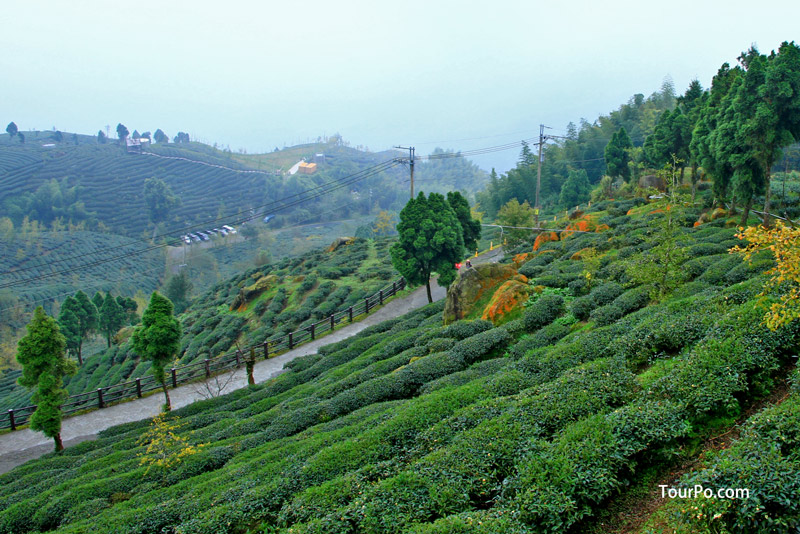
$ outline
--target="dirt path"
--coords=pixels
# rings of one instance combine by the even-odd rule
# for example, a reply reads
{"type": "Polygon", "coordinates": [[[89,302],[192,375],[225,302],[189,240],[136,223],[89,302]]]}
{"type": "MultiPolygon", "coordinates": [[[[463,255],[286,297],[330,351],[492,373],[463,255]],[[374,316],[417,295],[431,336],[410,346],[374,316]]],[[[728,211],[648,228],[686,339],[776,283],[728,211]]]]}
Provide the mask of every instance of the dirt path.
{"type": "MultiPolygon", "coordinates": [[[[253,370],[256,383],[261,383],[282,373],[285,364],[298,357],[316,353],[319,347],[346,339],[373,325],[402,315],[427,304],[426,288],[422,285],[404,297],[394,299],[358,322],[348,325],[314,341],[302,345],[277,357],[258,362],[253,370]]],[[[62,437],[65,447],[96,438],[96,434],[105,429],[119,424],[141,420],[157,415],[163,402],[163,394],[157,393],[151,396],[64,419],[62,426],[62,437]]],[[[37,458],[53,450],[53,441],[42,434],[26,428],[21,430],[0,435],[0,475],[31,459],[37,458]]],[[[176,409],[209,397],[209,393],[203,383],[191,383],[170,390],[172,405],[176,409]]],[[[226,375],[221,375],[217,381],[212,378],[210,384],[214,393],[226,393],[247,386],[247,377],[243,368],[226,375]],[[218,384],[224,385],[224,389],[218,390],[218,384]]],[[[484,263],[495,261],[503,254],[498,249],[480,256],[474,263],[484,263]]],[[[432,282],[432,296],[436,302],[445,297],[447,290],[432,282]]]]}

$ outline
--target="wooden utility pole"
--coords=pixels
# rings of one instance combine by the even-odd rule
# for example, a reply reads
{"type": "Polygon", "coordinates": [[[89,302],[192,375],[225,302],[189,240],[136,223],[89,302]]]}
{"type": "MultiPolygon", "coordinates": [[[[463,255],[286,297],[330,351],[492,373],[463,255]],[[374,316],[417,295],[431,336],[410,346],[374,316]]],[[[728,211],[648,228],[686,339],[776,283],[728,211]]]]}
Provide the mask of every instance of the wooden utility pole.
{"type": "Polygon", "coordinates": [[[405,150],[409,150],[409,156],[410,178],[410,198],[413,199],[414,197],[414,175],[415,153],[415,147],[407,147],[395,146],[394,148],[405,150]]]}
{"type": "Polygon", "coordinates": [[[537,172],[536,192],[535,199],[534,216],[535,214],[535,227],[539,229],[540,199],[541,170],[542,164],[542,152],[545,139],[544,132],[545,125],[540,124],[540,131],[538,147],[537,172]]]}

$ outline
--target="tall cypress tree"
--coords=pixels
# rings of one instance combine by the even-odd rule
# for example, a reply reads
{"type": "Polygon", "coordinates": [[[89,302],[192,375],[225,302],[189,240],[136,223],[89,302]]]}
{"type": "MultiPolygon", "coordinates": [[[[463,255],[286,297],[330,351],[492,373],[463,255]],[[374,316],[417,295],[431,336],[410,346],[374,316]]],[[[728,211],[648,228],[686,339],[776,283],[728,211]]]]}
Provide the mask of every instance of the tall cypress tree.
{"type": "Polygon", "coordinates": [[[58,324],[53,318],[46,315],[43,309],[40,305],[34,312],[33,318],[27,326],[27,334],[18,343],[17,359],[23,368],[22,375],[18,380],[20,385],[30,388],[36,388],[33,399],[37,407],[30,420],[30,425],[33,430],[41,431],[47,436],[54,439],[56,452],[63,450],[63,445],[60,434],[62,417],[60,406],[68,396],[63,386],[63,376],[75,373],[76,369],[74,362],[69,361],[65,356],[66,340],[59,330],[58,324]]]}
{"type": "Polygon", "coordinates": [[[112,338],[122,327],[125,323],[126,316],[125,312],[114,297],[108,292],[99,311],[99,329],[105,335],[107,342],[107,346],[110,347],[112,338]]]}
{"type": "Polygon", "coordinates": [[[473,219],[471,214],[469,202],[461,193],[452,191],[447,193],[447,202],[454,211],[457,218],[461,226],[464,246],[467,252],[477,249],[477,242],[481,235],[481,227],[480,222],[473,219]]]}
{"type": "Polygon", "coordinates": [[[132,338],[133,350],[143,358],[152,362],[153,373],[156,379],[162,386],[165,397],[165,411],[171,411],[171,402],[166,385],[165,367],[177,352],[180,346],[180,340],[181,334],[179,321],[173,316],[173,306],[170,300],[157,292],[153,292],[148,306],[142,316],[142,324],[135,329],[132,338]]]}

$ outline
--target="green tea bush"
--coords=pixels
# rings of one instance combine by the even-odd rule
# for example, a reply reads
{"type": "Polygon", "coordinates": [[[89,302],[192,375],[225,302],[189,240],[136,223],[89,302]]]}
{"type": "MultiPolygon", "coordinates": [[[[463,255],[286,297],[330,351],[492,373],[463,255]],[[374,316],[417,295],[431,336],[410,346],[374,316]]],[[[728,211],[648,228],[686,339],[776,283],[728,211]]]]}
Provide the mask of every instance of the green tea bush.
{"type": "Polygon", "coordinates": [[[650,295],[651,287],[644,285],[646,286],[640,286],[629,289],[620,295],[613,301],[613,305],[618,307],[622,312],[623,316],[645,307],[650,301],[650,295]]]}
{"type": "Polygon", "coordinates": [[[580,321],[584,321],[588,319],[592,310],[594,309],[595,305],[594,300],[588,295],[583,297],[579,297],[573,300],[569,305],[569,311],[574,317],[580,321]]]}
{"type": "Polygon", "coordinates": [[[620,319],[624,314],[623,310],[617,305],[612,303],[595,309],[590,313],[590,319],[595,322],[599,326],[605,326],[613,323],[620,319]]]}
{"type": "Polygon", "coordinates": [[[461,320],[451,324],[441,330],[439,336],[446,338],[453,338],[457,340],[462,340],[482,332],[492,329],[493,325],[490,321],[482,320],[465,321],[461,320]]]}
{"type": "Polygon", "coordinates": [[[509,351],[509,356],[514,359],[519,359],[532,349],[543,348],[554,344],[559,340],[566,336],[571,330],[568,326],[552,323],[543,327],[534,333],[527,336],[512,346],[509,351]]]}
{"type": "Polygon", "coordinates": [[[550,294],[541,296],[531,305],[527,307],[523,315],[524,326],[526,331],[532,332],[541,328],[549,324],[559,316],[564,313],[565,309],[564,299],[559,295],[550,294]]]}
{"type": "Polygon", "coordinates": [[[674,510],[674,519],[693,530],[712,530],[723,529],[729,532],[789,532],[800,528],[800,503],[795,497],[800,494],[800,477],[796,476],[800,463],[800,403],[796,395],[779,405],[766,409],[749,420],[741,437],[730,447],[712,456],[705,469],[687,474],[680,480],[680,486],[690,488],[700,485],[704,488],[745,488],[750,494],[721,499],[699,496],[687,502],[685,506],[674,510]]]}

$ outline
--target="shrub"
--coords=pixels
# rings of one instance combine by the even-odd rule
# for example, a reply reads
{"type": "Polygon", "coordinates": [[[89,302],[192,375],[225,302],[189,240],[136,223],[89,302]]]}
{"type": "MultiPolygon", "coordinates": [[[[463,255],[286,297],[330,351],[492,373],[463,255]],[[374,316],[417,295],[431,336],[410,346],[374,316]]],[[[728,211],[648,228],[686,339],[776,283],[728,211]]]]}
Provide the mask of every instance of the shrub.
{"type": "Polygon", "coordinates": [[[620,284],[613,282],[608,282],[599,286],[592,290],[589,296],[592,300],[595,307],[599,306],[603,306],[612,302],[624,292],[624,290],[620,284]]]}
{"type": "Polygon", "coordinates": [[[565,311],[564,299],[559,295],[554,295],[542,295],[531,305],[525,310],[523,317],[524,326],[526,331],[531,332],[537,330],[550,323],[565,311]]]}
{"type": "Polygon", "coordinates": [[[605,326],[613,323],[620,319],[624,314],[620,307],[612,303],[595,309],[591,312],[590,317],[598,326],[605,326]]]}
{"type": "Polygon", "coordinates": [[[623,315],[626,315],[644,307],[649,303],[651,287],[644,285],[627,290],[613,301],[613,305],[617,306],[621,310],[623,315]]]}
{"type": "Polygon", "coordinates": [[[570,304],[569,309],[570,313],[577,319],[580,321],[584,321],[589,318],[591,312],[594,308],[594,300],[589,296],[585,296],[574,299],[570,304]]]}
{"type": "Polygon", "coordinates": [[[480,320],[468,321],[462,320],[454,322],[441,330],[437,337],[453,338],[457,340],[462,340],[484,331],[489,330],[493,328],[493,324],[490,321],[480,320]]]}
{"type": "Polygon", "coordinates": [[[555,343],[569,333],[570,327],[554,323],[547,325],[515,344],[509,351],[509,355],[515,359],[519,359],[531,350],[546,347],[555,343]]]}

